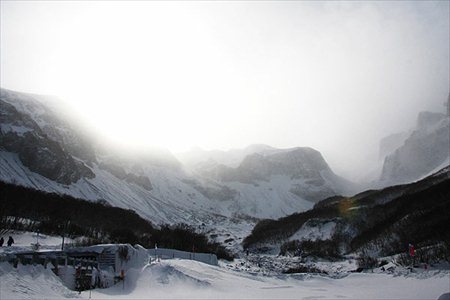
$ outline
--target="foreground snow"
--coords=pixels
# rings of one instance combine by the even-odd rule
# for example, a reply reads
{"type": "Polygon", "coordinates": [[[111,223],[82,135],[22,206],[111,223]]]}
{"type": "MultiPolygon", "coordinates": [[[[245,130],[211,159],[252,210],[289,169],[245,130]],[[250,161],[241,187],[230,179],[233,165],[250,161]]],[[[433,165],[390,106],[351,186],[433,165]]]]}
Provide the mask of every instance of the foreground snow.
{"type": "Polygon", "coordinates": [[[55,275],[50,269],[44,269],[44,267],[40,265],[34,266],[24,266],[19,264],[17,268],[13,268],[13,266],[5,262],[0,264],[0,299],[52,299],[71,298],[78,297],[77,293],[67,288],[62,282],[60,278],[55,275]]]}
{"type": "Polygon", "coordinates": [[[19,266],[16,270],[6,263],[0,264],[0,299],[72,298],[76,297],[98,299],[160,299],[164,298],[193,299],[244,299],[314,299],[319,298],[330,299],[438,299],[440,295],[449,292],[449,272],[431,272],[425,276],[421,274],[412,274],[405,276],[395,276],[387,274],[374,274],[366,273],[352,274],[340,279],[334,279],[317,275],[308,275],[304,274],[269,276],[254,275],[240,271],[234,271],[226,268],[212,266],[189,260],[169,260],[145,266],[141,269],[131,269],[127,272],[124,284],[120,283],[110,288],[83,292],[78,294],[66,288],[59,279],[50,270],[46,270],[39,266],[19,266]]]}
{"type": "MultiPolygon", "coordinates": [[[[220,263],[218,267],[188,260],[166,260],[135,269],[128,269],[124,284],[120,283],[108,289],[97,289],[79,294],[67,288],[60,279],[49,269],[45,269],[41,266],[24,266],[19,264],[17,269],[6,263],[0,263],[0,299],[50,299],[73,298],[112,299],[225,299],[336,299],[437,299],[441,295],[450,291],[450,272],[442,270],[416,270],[413,274],[403,268],[395,271],[391,274],[376,269],[373,273],[349,273],[357,267],[354,259],[337,262],[315,262],[313,266],[328,272],[328,276],[306,274],[280,275],[280,272],[299,263],[296,258],[278,257],[271,255],[260,256],[252,254],[245,258],[238,259],[231,263],[220,263]]],[[[36,242],[37,234],[28,232],[11,232],[16,241],[14,247],[0,247],[0,253],[12,253],[23,250],[31,250],[31,244],[36,242]]],[[[43,250],[60,248],[61,238],[43,235],[39,235],[39,242],[43,250]]]]}
{"type": "Polygon", "coordinates": [[[124,287],[119,285],[107,290],[97,290],[92,293],[92,298],[109,298],[113,296],[119,298],[221,298],[250,298],[261,299],[288,298],[292,299],[307,298],[340,298],[363,299],[436,299],[444,292],[448,292],[449,284],[448,274],[438,274],[430,278],[422,279],[411,277],[398,277],[382,274],[353,274],[341,279],[335,279],[314,275],[303,275],[261,276],[227,270],[219,267],[213,267],[192,261],[174,260],[144,267],[142,271],[131,274],[124,287]]]}

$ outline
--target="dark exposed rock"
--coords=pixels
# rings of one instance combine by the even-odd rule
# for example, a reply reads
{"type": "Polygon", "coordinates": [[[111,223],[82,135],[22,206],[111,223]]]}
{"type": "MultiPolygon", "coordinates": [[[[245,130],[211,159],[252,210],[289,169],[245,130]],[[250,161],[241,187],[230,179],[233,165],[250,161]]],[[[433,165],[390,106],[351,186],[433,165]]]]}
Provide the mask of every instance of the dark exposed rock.
{"type": "Polygon", "coordinates": [[[91,166],[96,159],[92,140],[89,137],[89,135],[82,131],[73,118],[71,112],[62,106],[58,99],[50,100],[46,98],[46,104],[40,102],[41,96],[22,93],[1,89],[0,93],[2,101],[13,106],[21,115],[33,121],[48,138],[59,143],[64,152],[81,159],[91,166]]]}
{"type": "Polygon", "coordinates": [[[7,151],[17,153],[22,163],[32,171],[57,182],[65,184],[69,184],[77,181],[83,177],[92,178],[96,175],[82,163],[73,159],[70,155],[65,152],[57,142],[51,140],[30,117],[20,113],[11,105],[5,102],[0,100],[0,122],[1,126],[0,139],[0,148],[7,151]]]}
{"type": "Polygon", "coordinates": [[[98,166],[102,169],[107,171],[119,179],[125,179],[127,176],[127,174],[123,168],[117,165],[109,163],[105,163],[103,162],[98,166]]]}
{"type": "Polygon", "coordinates": [[[116,164],[112,163],[107,163],[103,162],[98,166],[102,169],[107,171],[113,175],[117,178],[123,180],[125,180],[130,183],[133,183],[149,191],[153,189],[152,185],[148,177],[140,175],[136,175],[132,173],[128,173],[120,166],[116,164]]]}
{"type": "Polygon", "coordinates": [[[324,184],[320,171],[331,171],[331,170],[319,152],[313,149],[304,147],[306,148],[295,148],[289,151],[280,152],[268,155],[264,155],[256,153],[247,156],[237,168],[233,168],[222,165],[218,165],[213,167],[208,170],[203,170],[203,174],[225,182],[234,181],[245,183],[253,183],[257,180],[268,180],[271,175],[285,175],[289,176],[293,179],[305,178],[310,180],[313,185],[319,186],[324,184]]]}
{"type": "Polygon", "coordinates": [[[126,180],[128,182],[133,183],[149,191],[153,189],[152,185],[148,177],[140,175],[137,175],[130,173],[128,175],[127,173],[126,180]]]}

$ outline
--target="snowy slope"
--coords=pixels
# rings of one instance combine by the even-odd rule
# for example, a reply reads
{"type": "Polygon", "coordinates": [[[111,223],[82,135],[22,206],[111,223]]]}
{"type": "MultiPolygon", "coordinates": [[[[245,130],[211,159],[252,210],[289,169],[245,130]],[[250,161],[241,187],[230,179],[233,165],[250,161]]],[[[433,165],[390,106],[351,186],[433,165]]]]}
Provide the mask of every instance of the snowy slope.
{"type": "Polygon", "coordinates": [[[313,220],[309,220],[303,224],[301,228],[290,237],[289,240],[309,240],[313,241],[318,240],[328,240],[332,238],[332,236],[336,230],[336,222],[330,220],[325,221],[312,219],[313,220]]]}
{"type": "Polygon", "coordinates": [[[92,169],[96,175],[94,179],[84,178],[70,185],[62,185],[34,172],[23,166],[16,154],[0,150],[0,168],[1,180],[50,192],[66,194],[79,198],[90,200],[96,200],[103,199],[115,206],[136,210],[140,215],[157,223],[172,223],[185,221],[194,224],[206,220],[211,213],[210,201],[201,195],[194,189],[181,181],[183,177],[174,172],[152,168],[145,173],[151,180],[155,188],[149,191],[137,185],[119,179],[110,173],[95,166],[92,169]],[[194,210],[195,206],[194,201],[198,200],[198,208],[194,210]]]}
{"type": "Polygon", "coordinates": [[[253,184],[234,182],[221,183],[238,192],[238,195],[228,205],[230,211],[237,211],[244,215],[263,218],[278,218],[285,215],[289,212],[304,211],[312,208],[315,203],[303,199],[291,192],[292,182],[288,176],[279,175],[271,177],[268,181],[258,181],[253,184]]]}
{"type": "MultiPolygon", "coordinates": [[[[33,126],[17,128],[8,124],[2,123],[0,150],[0,180],[30,187],[45,191],[61,193],[88,200],[96,200],[103,199],[115,206],[136,210],[139,214],[156,223],[171,223],[186,222],[192,224],[202,223],[213,217],[218,208],[208,199],[187,183],[189,178],[181,168],[179,163],[170,153],[161,151],[145,153],[125,153],[117,149],[109,149],[100,145],[91,145],[87,152],[93,152],[85,158],[83,151],[78,157],[75,151],[66,150],[80,144],[84,137],[77,131],[71,127],[72,123],[59,119],[57,114],[33,95],[18,93],[1,89],[1,100],[14,106],[17,111],[13,112],[13,117],[1,119],[15,122],[20,117],[26,118],[33,126]],[[28,131],[34,132],[38,131],[59,144],[61,148],[69,152],[71,158],[87,167],[95,175],[90,177],[82,176],[75,182],[65,184],[51,179],[38,171],[31,171],[18,154],[5,149],[5,135],[13,129],[20,135],[28,131]],[[124,171],[125,177],[121,178],[119,173],[112,170],[124,171]],[[149,182],[149,187],[141,183],[149,182]]],[[[2,112],[11,111],[6,105],[2,107],[2,112]]],[[[14,138],[19,141],[20,136],[14,138]]]]}
{"type": "MultiPolygon", "coordinates": [[[[176,223],[183,222],[193,225],[204,224],[211,229],[219,225],[241,224],[248,231],[248,224],[254,224],[259,218],[277,218],[296,212],[312,208],[314,202],[335,194],[347,194],[349,183],[332,172],[318,151],[308,148],[277,149],[266,145],[253,145],[241,150],[237,149],[210,156],[220,162],[228,162],[227,172],[231,177],[227,180],[194,170],[184,167],[169,151],[158,149],[144,149],[139,151],[109,147],[99,143],[94,133],[85,133],[64,108],[64,104],[53,99],[1,89],[0,100],[0,180],[51,192],[55,192],[93,201],[105,200],[114,206],[135,210],[140,215],[156,223],[176,223]],[[241,220],[236,222],[228,218],[241,220]]],[[[243,236],[238,227],[232,226],[237,229],[232,236],[237,240],[243,236]]]]}

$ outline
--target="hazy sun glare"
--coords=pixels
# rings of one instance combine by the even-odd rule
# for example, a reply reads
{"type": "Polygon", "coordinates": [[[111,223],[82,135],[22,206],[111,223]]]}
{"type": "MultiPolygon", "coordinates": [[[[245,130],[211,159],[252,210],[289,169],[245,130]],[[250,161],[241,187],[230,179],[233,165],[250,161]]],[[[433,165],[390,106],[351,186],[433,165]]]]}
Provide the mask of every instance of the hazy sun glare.
{"type": "MultiPolygon", "coordinates": [[[[54,93],[78,107],[88,122],[115,141],[134,144],[152,144],[168,147],[173,150],[181,150],[200,142],[200,138],[217,134],[236,112],[232,112],[232,107],[237,105],[245,109],[245,103],[239,103],[231,88],[236,86],[221,46],[212,43],[208,23],[208,14],[202,14],[201,22],[195,18],[196,6],[165,4],[131,3],[112,2],[107,5],[100,3],[75,5],[75,12],[66,12],[69,17],[58,29],[49,30],[45,28],[36,29],[44,33],[42,44],[47,45],[57,41],[52,49],[51,68],[44,68],[44,78],[53,78],[48,87],[54,93]]],[[[46,12],[39,12],[44,17],[46,12]]]]}
{"type": "Polygon", "coordinates": [[[53,94],[71,103],[83,116],[86,123],[111,139],[125,144],[162,146],[176,152],[195,146],[218,148],[242,147],[252,143],[266,143],[277,147],[310,146],[322,151],[332,162],[355,165],[376,155],[379,139],[387,134],[412,127],[419,110],[441,110],[448,93],[449,33],[448,2],[381,2],[296,2],[292,1],[230,2],[86,1],[60,2],[2,1],[1,6],[1,87],[36,93],[53,94]]]}

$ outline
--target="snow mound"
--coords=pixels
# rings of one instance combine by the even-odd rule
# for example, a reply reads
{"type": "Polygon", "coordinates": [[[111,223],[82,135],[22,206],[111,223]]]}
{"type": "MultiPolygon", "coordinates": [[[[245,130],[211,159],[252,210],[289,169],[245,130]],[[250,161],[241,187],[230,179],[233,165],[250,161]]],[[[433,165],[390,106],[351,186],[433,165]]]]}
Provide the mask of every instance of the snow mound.
{"type": "Polygon", "coordinates": [[[13,268],[9,263],[4,262],[0,264],[0,299],[50,299],[73,298],[79,297],[77,293],[68,289],[63,283],[60,278],[53,273],[50,269],[46,269],[40,265],[26,265],[26,266],[19,264],[17,268],[13,268]]]}
{"type": "Polygon", "coordinates": [[[189,274],[173,265],[167,264],[155,264],[151,265],[144,267],[141,280],[151,282],[155,285],[163,286],[164,285],[182,285],[184,284],[197,287],[202,287],[211,286],[210,282],[203,278],[197,278],[194,276],[189,274]]]}

